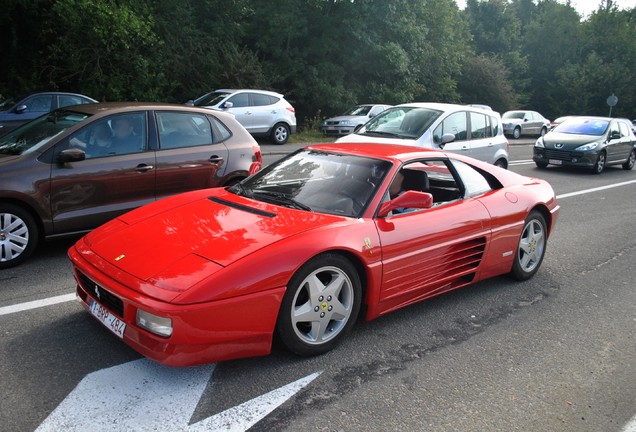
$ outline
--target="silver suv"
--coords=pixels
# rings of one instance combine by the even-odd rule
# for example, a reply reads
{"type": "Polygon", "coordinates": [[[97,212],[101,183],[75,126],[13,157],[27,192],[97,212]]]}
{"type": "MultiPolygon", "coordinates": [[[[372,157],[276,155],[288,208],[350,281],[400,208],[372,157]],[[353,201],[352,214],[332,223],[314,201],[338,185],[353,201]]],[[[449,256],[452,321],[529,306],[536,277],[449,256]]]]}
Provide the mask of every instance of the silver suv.
{"type": "Polygon", "coordinates": [[[499,113],[463,105],[436,103],[408,103],[389,108],[377,115],[356,132],[341,138],[336,142],[372,142],[410,145],[459,153],[505,168],[508,166],[508,142],[504,135],[499,113]]]}
{"type": "Polygon", "coordinates": [[[285,100],[282,94],[269,91],[248,89],[219,89],[204,95],[187,104],[225,111],[233,114],[238,122],[251,134],[256,137],[269,137],[274,144],[285,144],[291,134],[296,132],[296,123],[295,110],[291,104],[285,100]]]}

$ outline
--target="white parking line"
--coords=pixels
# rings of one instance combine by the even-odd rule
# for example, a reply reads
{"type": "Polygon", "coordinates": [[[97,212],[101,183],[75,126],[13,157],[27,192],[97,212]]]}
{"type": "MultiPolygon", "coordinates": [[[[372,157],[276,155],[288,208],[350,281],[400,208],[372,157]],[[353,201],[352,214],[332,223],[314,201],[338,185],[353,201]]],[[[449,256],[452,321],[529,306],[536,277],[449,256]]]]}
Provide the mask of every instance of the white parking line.
{"type": "Polygon", "coordinates": [[[622,432],[636,432],[636,414],[623,428],[621,431],[622,432]]]}
{"type": "Polygon", "coordinates": [[[70,294],[67,294],[34,301],[27,302],[4,307],[0,307],[0,316],[15,313],[47,306],[70,301],[74,300],[76,296],[75,292],[70,294]]]}
{"type": "Polygon", "coordinates": [[[557,199],[561,199],[579,195],[584,194],[595,192],[608,189],[627,185],[636,183],[636,180],[633,180],[614,184],[585,190],[574,192],[558,195],[556,197],[557,199]]]}

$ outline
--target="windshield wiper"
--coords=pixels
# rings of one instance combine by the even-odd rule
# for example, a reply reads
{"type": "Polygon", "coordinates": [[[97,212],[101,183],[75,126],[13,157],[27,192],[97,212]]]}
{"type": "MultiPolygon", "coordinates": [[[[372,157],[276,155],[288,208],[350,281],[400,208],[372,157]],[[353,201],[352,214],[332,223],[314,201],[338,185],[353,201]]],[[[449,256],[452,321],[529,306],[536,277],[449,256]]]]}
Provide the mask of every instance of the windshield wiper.
{"type": "Polygon", "coordinates": [[[403,138],[403,136],[393,133],[381,131],[366,131],[363,133],[359,135],[380,136],[384,136],[398,138],[403,138]]]}
{"type": "Polygon", "coordinates": [[[272,198],[277,202],[288,205],[290,207],[302,210],[308,211],[312,211],[311,207],[297,201],[287,194],[279,192],[259,190],[255,190],[257,191],[253,191],[253,195],[262,195],[267,197],[272,198]]]}

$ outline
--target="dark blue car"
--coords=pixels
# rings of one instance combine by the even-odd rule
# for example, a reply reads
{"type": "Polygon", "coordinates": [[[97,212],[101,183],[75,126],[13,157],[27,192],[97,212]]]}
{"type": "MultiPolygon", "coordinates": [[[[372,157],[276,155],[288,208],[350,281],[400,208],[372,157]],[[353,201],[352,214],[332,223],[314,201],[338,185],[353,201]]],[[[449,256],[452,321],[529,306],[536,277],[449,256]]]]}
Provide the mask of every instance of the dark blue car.
{"type": "Polygon", "coordinates": [[[60,107],[91,103],[96,103],[97,101],[87,96],[73,93],[57,92],[40,92],[14,98],[10,98],[0,102],[0,136],[6,134],[19,126],[44,114],[60,107]]]}

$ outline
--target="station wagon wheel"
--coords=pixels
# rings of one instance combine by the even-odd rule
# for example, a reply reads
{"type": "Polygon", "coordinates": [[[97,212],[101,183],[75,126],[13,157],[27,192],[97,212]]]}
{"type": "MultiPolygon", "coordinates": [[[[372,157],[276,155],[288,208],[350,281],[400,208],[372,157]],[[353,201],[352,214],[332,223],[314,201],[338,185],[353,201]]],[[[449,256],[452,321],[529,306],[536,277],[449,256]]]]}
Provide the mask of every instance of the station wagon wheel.
{"type": "Polygon", "coordinates": [[[636,162],[636,149],[632,149],[630,153],[629,157],[626,162],[622,165],[623,169],[627,170],[631,170],[634,166],[636,162]]]}
{"type": "Polygon", "coordinates": [[[604,169],[606,161],[606,156],[604,151],[600,152],[597,158],[597,160],[593,167],[593,172],[596,174],[601,174],[604,169]]]}
{"type": "Polygon", "coordinates": [[[513,138],[515,139],[519,139],[521,134],[521,130],[520,127],[516,127],[513,132],[513,138]]]}
{"type": "Polygon", "coordinates": [[[38,238],[38,230],[34,219],[29,212],[18,206],[11,204],[0,204],[0,269],[11,267],[19,264],[31,255],[37,246],[38,238]]]}
{"type": "Polygon", "coordinates": [[[505,169],[507,169],[507,162],[504,158],[500,158],[493,164],[496,166],[505,169]]]}
{"type": "Polygon", "coordinates": [[[281,145],[286,143],[289,137],[290,133],[290,128],[284,123],[277,123],[273,128],[271,134],[271,138],[274,144],[278,144],[281,145]]]}
{"type": "Polygon", "coordinates": [[[526,280],[532,277],[538,270],[541,264],[545,254],[547,243],[547,226],[543,215],[536,211],[532,211],[525,221],[518,245],[511,273],[514,278],[518,280],[526,280]]]}
{"type": "Polygon", "coordinates": [[[343,257],[335,254],[323,254],[313,259],[303,266],[290,280],[280,310],[277,325],[277,333],[280,339],[289,350],[299,355],[308,356],[322,354],[332,349],[352,327],[359,312],[361,300],[361,285],[359,277],[353,265],[343,257]]]}

